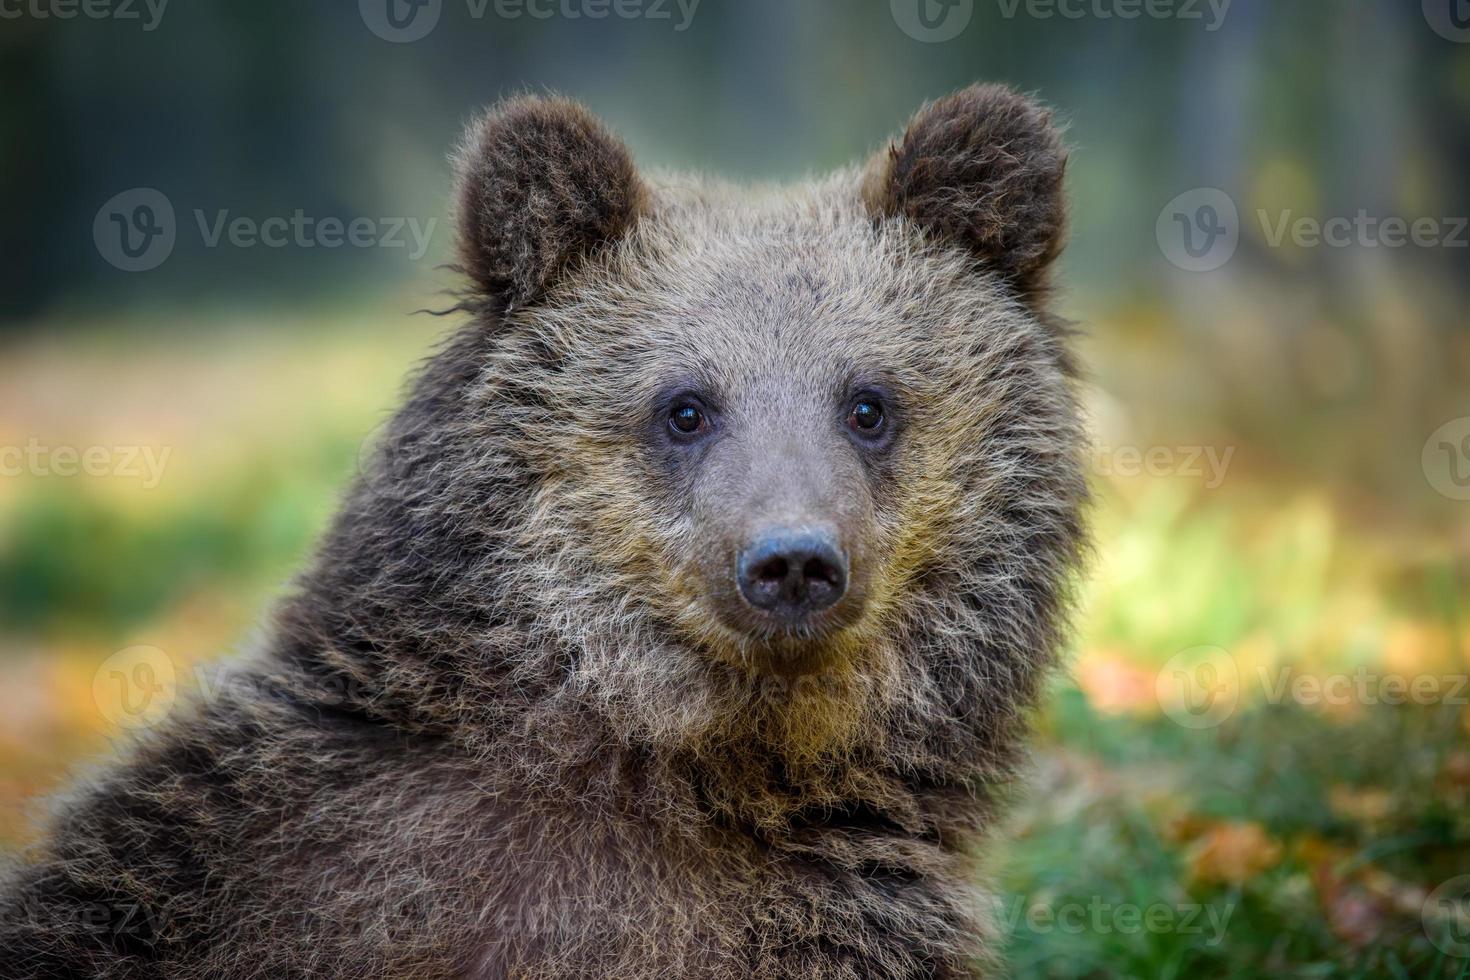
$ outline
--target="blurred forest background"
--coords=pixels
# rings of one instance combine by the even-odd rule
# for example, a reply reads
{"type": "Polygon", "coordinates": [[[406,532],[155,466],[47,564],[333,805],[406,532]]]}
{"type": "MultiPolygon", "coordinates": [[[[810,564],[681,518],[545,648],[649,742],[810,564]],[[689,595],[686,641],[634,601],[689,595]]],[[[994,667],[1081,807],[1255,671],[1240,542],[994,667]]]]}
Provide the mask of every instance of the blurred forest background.
{"type": "Polygon", "coordinates": [[[412,311],[449,304],[448,154],[470,113],[510,91],[551,89],[581,98],[624,135],[642,164],[780,181],[846,164],[878,148],[919,103],[981,78],[1036,91],[1069,121],[1074,235],[1062,263],[1063,310],[1085,329],[1099,534],[1072,666],[1043,713],[1035,770],[999,856],[1007,956],[1022,976],[1470,976],[1470,655],[1470,230],[1470,11],[1463,0],[1233,0],[864,0],[854,3],[771,0],[363,0],[359,3],[8,0],[0,3],[0,647],[0,850],[24,845],[44,796],[138,720],[107,684],[118,664],[185,688],[195,667],[240,648],[313,542],[410,367],[451,324],[412,311]],[[1330,242],[1310,233],[1334,218],[1350,220],[1330,242]]]}

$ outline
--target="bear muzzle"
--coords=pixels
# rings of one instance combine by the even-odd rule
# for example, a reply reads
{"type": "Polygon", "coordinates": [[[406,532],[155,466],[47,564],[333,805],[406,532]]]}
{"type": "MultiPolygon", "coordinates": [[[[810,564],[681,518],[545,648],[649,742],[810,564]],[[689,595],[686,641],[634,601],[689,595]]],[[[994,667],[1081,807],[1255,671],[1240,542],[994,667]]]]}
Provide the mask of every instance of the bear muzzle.
{"type": "Polygon", "coordinates": [[[801,621],[836,604],[848,590],[849,566],[847,555],[840,549],[835,535],[825,529],[775,527],[758,532],[739,554],[736,564],[736,576],[740,596],[753,608],[788,621],[801,621]]]}

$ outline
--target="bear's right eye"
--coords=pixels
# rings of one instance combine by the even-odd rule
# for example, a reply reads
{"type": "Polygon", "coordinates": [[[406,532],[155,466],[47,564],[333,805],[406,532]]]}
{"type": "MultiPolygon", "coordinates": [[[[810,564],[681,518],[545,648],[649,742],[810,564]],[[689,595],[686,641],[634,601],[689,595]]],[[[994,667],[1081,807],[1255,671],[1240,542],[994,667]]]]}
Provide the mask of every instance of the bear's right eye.
{"type": "Polygon", "coordinates": [[[697,434],[707,426],[705,415],[698,405],[688,402],[684,402],[676,405],[671,409],[669,417],[669,425],[676,434],[683,436],[688,436],[697,434]]]}

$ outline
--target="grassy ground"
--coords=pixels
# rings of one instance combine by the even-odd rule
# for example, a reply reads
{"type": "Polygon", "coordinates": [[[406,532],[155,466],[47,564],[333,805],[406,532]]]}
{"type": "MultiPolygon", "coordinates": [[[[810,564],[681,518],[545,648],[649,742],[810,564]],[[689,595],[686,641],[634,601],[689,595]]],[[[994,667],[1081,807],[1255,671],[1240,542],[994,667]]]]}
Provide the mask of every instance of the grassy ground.
{"type": "MultiPolygon", "coordinates": [[[[1260,465],[1248,445],[1218,445],[1213,465],[1185,441],[1157,442],[1159,466],[1133,467],[1118,447],[1148,448],[1127,421],[1105,425],[1110,444],[1097,463],[1099,553],[1088,584],[1073,667],[1041,714],[1035,778],[1018,796],[1010,830],[999,847],[1000,918],[1016,973],[1028,976],[1470,976],[1470,919],[1455,877],[1470,872],[1470,622],[1465,621],[1466,537],[1441,519],[1404,520],[1390,503],[1367,507],[1341,487],[1260,465]]],[[[104,749],[118,716],[96,682],[101,664],[120,649],[147,644],[182,666],[217,656],[239,644],[332,510],[335,493],[355,468],[357,448],[393,404],[404,367],[428,345],[441,323],[379,314],[261,328],[256,322],[191,333],[183,323],[138,341],[112,323],[8,347],[0,358],[0,446],[107,447],[106,475],[24,474],[0,479],[0,842],[24,839],[28,811],[72,763],[104,749]],[[123,458],[128,448],[151,451],[158,479],[123,458]]]]}

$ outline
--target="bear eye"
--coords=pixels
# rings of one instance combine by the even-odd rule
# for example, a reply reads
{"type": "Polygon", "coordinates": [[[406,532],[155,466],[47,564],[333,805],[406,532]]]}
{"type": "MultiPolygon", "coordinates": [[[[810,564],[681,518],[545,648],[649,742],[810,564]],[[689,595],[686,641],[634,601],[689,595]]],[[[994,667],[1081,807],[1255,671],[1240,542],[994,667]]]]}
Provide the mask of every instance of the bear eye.
{"type": "Polygon", "coordinates": [[[879,433],[883,426],[885,419],[882,403],[874,396],[864,396],[855,403],[848,416],[847,425],[853,432],[866,436],[873,436],[879,433]]]}
{"type": "Polygon", "coordinates": [[[677,404],[670,410],[669,419],[669,426],[676,433],[683,436],[695,435],[708,426],[705,415],[698,405],[690,402],[682,402],[677,404]]]}

